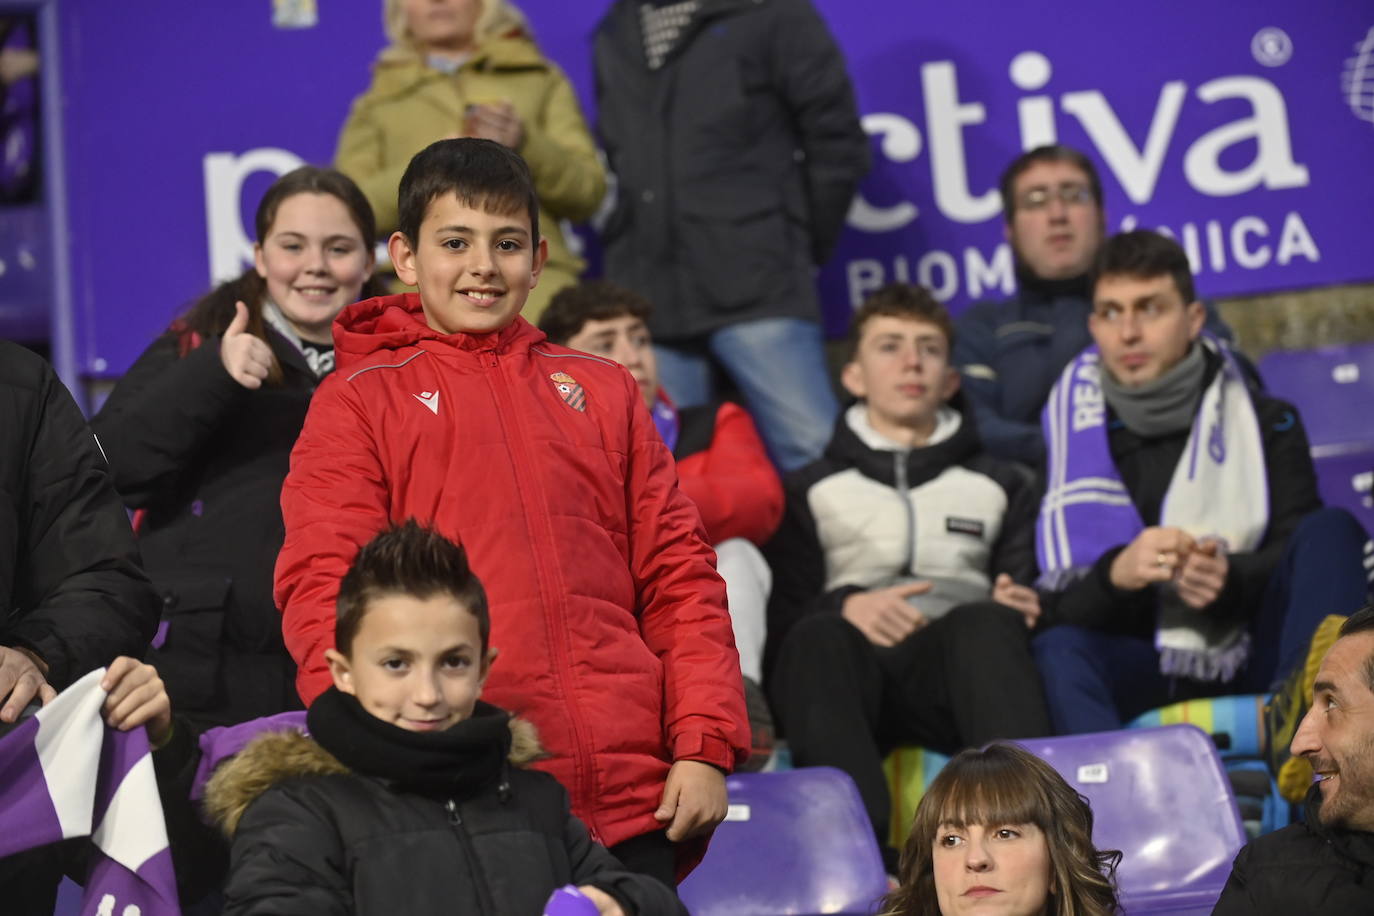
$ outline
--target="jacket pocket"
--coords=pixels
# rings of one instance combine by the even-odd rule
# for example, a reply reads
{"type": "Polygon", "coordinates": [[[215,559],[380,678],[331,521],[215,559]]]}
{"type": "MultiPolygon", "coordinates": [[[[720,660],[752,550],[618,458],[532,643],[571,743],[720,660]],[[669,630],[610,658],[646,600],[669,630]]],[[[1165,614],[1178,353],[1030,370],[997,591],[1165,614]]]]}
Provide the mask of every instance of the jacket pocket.
{"type": "Polygon", "coordinates": [[[162,624],[165,628],[162,642],[148,652],[148,661],[155,666],[164,682],[174,708],[205,709],[214,702],[218,690],[222,657],[222,640],[228,597],[232,581],[229,577],[202,572],[161,578],[154,583],[162,600],[162,624]]]}

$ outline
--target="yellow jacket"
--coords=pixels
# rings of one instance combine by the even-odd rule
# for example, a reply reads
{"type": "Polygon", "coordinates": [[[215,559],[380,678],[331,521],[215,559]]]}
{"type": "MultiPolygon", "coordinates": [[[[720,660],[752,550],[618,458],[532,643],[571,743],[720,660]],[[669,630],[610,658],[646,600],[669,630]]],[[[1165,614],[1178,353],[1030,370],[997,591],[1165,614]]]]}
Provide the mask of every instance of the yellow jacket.
{"type": "Polygon", "coordinates": [[[451,75],[431,68],[416,53],[397,46],[385,49],[375,63],[372,85],[355,100],[340,137],[334,164],[357,182],[375,210],[379,231],[389,233],[397,227],[397,192],[401,176],[413,155],[434,141],[461,133],[468,105],[508,100],[524,123],[524,139],[518,151],[530,166],[541,205],[540,231],[548,241],[550,259],[525,315],[531,320],[555,290],[576,281],[586,264],[570,251],[557,221],[587,219],[595,212],[606,190],[605,172],[567,76],[522,35],[489,40],[451,75]]]}

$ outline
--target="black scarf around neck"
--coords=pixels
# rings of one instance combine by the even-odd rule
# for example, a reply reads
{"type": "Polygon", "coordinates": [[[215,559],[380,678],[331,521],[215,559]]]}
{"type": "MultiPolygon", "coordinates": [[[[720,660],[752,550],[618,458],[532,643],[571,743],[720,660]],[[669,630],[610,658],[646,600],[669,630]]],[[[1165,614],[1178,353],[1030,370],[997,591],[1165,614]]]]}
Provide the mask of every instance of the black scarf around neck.
{"type": "Polygon", "coordinates": [[[412,732],[385,722],[368,713],[355,697],[331,687],[311,704],[306,718],[310,734],[321,746],[351,770],[365,776],[387,781],[402,789],[438,797],[469,796],[498,781],[504,773],[511,742],[508,713],[479,700],[471,717],[439,733],[412,732]]]}

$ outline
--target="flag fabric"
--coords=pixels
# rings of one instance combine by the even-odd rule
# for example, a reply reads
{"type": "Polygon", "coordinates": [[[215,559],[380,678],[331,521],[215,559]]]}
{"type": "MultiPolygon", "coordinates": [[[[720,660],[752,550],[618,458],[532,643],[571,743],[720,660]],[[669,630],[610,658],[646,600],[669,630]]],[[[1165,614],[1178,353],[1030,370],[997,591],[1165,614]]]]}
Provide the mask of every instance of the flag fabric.
{"type": "Polygon", "coordinates": [[[172,861],[151,755],[144,729],[121,732],[106,726],[100,711],[107,694],[99,687],[105,668],[87,674],[0,740],[0,858],[74,837],[90,836],[93,844],[81,910],[82,916],[180,916],[172,861]]]}

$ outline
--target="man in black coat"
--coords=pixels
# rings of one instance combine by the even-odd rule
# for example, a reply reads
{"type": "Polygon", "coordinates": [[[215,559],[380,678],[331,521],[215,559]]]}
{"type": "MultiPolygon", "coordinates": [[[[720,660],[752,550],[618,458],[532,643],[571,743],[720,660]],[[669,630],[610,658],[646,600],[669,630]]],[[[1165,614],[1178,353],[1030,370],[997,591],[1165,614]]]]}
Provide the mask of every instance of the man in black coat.
{"type": "Polygon", "coordinates": [[[1313,686],[1313,703],[1292,741],[1291,752],[1310,761],[1317,780],[1307,798],[1305,821],[1252,841],[1238,855],[1213,916],[1310,913],[1337,916],[1374,913],[1374,606],[1366,606],[1350,617],[1323,661],[1313,686]]]}
{"type": "Polygon", "coordinates": [[[720,363],[738,385],[774,459],[786,471],[820,455],[838,410],[824,361],[813,267],[827,259],[840,234],[857,183],[868,168],[869,154],[842,54],[809,0],[616,0],[598,27],[594,45],[600,137],[618,181],[618,201],[603,230],[606,277],[656,303],[651,326],[665,389],[681,408],[710,401],[711,360],[720,363]]]}
{"type": "Polygon", "coordinates": [[[1049,471],[1037,532],[1044,630],[1033,643],[1057,732],[1082,733],[1114,730],[1144,711],[1183,699],[1262,691],[1300,662],[1315,627],[1327,613],[1359,606],[1366,590],[1360,557],[1367,536],[1349,512],[1322,507],[1300,414],[1292,405],[1253,390],[1232,352],[1214,338],[1201,336],[1206,318],[1182,247],[1160,234],[1140,229],[1109,238],[1097,256],[1090,328],[1094,342],[1065,369],[1050,396],[1044,419],[1049,471]]]}
{"type": "Polygon", "coordinates": [[[155,632],[159,613],[155,594],[141,568],[132,532],[99,446],[70,395],[45,360],[17,345],[0,341],[0,484],[6,497],[0,500],[0,607],[7,613],[0,630],[0,721],[12,722],[34,698],[45,701],[77,678],[121,655],[141,656],[155,632]]]}
{"type": "MultiPolygon", "coordinates": [[[[31,703],[45,703],[75,680],[121,655],[141,656],[154,634],[159,614],[158,600],[142,570],[129,521],[111,480],[103,454],[72,398],[47,362],[21,347],[0,340],[0,608],[4,614],[0,636],[0,723],[12,724],[31,703]]],[[[57,850],[43,849],[0,860],[0,897],[7,912],[37,912],[50,907],[60,870],[57,850]]]]}

